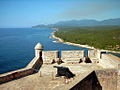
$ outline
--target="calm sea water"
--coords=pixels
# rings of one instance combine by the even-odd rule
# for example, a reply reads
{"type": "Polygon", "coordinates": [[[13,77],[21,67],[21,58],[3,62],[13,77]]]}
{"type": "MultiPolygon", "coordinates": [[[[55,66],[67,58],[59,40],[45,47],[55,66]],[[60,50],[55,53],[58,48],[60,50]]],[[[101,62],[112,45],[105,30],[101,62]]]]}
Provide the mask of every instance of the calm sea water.
{"type": "Polygon", "coordinates": [[[54,43],[52,42],[56,40],[49,37],[53,31],[54,30],[46,29],[40,29],[24,28],[0,28],[0,73],[4,73],[10,71],[22,68],[26,66],[32,59],[34,56],[34,46],[39,42],[44,46],[44,50],[60,50],[58,51],[65,50],[86,50],[86,51],[89,49],[83,48],[82,48],[65,44],[59,43],[54,43]]]}

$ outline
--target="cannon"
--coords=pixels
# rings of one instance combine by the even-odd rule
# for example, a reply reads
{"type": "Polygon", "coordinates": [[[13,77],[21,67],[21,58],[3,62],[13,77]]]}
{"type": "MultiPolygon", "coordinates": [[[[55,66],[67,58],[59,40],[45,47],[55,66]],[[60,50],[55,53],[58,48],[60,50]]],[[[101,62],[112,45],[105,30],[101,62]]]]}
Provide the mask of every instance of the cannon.
{"type": "Polygon", "coordinates": [[[72,78],[76,75],[72,73],[69,69],[69,68],[61,66],[54,66],[52,67],[57,68],[57,72],[56,77],[65,76],[67,78],[72,78]]]}

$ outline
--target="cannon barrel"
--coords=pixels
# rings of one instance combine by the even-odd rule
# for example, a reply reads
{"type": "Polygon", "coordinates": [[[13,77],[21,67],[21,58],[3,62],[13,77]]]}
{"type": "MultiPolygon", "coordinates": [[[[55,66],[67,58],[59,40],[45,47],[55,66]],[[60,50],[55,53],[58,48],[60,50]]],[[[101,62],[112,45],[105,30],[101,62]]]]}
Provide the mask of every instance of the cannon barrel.
{"type": "Polygon", "coordinates": [[[67,78],[72,78],[76,75],[74,74],[70,71],[68,67],[58,66],[54,66],[52,67],[57,68],[57,72],[56,77],[63,76],[65,76],[67,78]]]}

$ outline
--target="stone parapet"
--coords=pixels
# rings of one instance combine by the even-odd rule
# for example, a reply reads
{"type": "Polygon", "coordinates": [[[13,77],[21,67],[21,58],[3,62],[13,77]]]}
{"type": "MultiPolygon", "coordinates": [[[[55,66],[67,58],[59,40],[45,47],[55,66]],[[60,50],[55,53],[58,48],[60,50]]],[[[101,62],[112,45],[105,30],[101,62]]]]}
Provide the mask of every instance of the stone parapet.
{"type": "Polygon", "coordinates": [[[35,57],[26,67],[18,70],[13,71],[6,73],[0,75],[0,84],[13,80],[18,79],[25,76],[32,74],[37,72],[40,67],[42,63],[39,58],[35,57]]]}
{"type": "Polygon", "coordinates": [[[58,60],[58,51],[42,51],[43,64],[44,63],[51,63],[53,59],[56,61],[58,60]]]}
{"type": "Polygon", "coordinates": [[[117,81],[117,90],[120,90],[120,70],[118,70],[118,74],[117,81]]]}
{"type": "Polygon", "coordinates": [[[117,90],[117,87],[118,83],[117,85],[118,77],[118,70],[116,69],[105,69],[103,70],[96,70],[95,72],[98,79],[102,87],[102,90],[117,90]]]}
{"type": "Polygon", "coordinates": [[[111,54],[102,54],[102,57],[99,61],[100,65],[104,68],[113,68],[117,69],[118,68],[118,64],[120,64],[120,58],[111,54]]]}
{"type": "Polygon", "coordinates": [[[84,57],[84,51],[82,50],[74,50],[70,51],[61,51],[61,57],[62,61],[67,62],[79,62],[80,59],[84,57]]]}

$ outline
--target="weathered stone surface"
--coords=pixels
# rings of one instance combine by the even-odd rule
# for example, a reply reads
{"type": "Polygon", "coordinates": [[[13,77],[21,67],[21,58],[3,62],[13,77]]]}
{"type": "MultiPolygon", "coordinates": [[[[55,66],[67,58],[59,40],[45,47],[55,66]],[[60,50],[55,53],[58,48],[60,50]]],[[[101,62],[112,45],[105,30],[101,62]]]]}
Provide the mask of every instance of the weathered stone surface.
{"type": "Polygon", "coordinates": [[[64,64],[66,63],[62,64],[62,66],[70,67],[69,68],[75,75],[76,73],[76,75],[73,80],[72,78],[70,82],[69,83],[69,84],[65,84],[65,79],[63,78],[58,78],[54,77],[54,81],[52,78],[52,73],[55,76],[57,71],[55,70],[57,69],[53,68],[54,65],[58,65],[56,64],[43,64],[42,67],[38,73],[27,76],[16,80],[11,81],[7,83],[1,84],[0,86],[0,90],[54,90],[52,89],[57,90],[69,90],[67,89],[63,88],[67,86],[69,88],[71,87],[76,83],[82,79],[87,75],[93,70],[95,69],[102,68],[98,66],[93,64],[94,65],[90,64],[80,64],[82,65],[78,64],[77,65],[75,64],[64,64]],[[56,89],[56,87],[57,87],[60,86],[59,89],[56,89]],[[40,73],[41,71],[41,75],[40,77],[40,73]],[[72,85],[69,85],[70,83],[72,85]]]}
{"type": "Polygon", "coordinates": [[[100,60],[99,61],[101,66],[105,68],[116,68],[117,70],[118,66],[119,62],[120,64],[120,58],[115,56],[111,54],[102,54],[102,56],[100,60]]]}
{"type": "Polygon", "coordinates": [[[91,58],[100,58],[100,51],[98,50],[88,50],[88,57],[91,58]]]}
{"type": "Polygon", "coordinates": [[[3,83],[16,79],[29,75],[33,74],[33,73],[37,72],[38,69],[39,71],[40,66],[41,68],[42,63],[40,59],[36,57],[36,58],[33,59],[27,66],[26,68],[25,66],[25,68],[13,71],[3,74],[0,75],[0,84],[3,83]]]}
{"type": "Polygon", "coordinates": [[[4,74],[0,75],[0,83],[9,81],[14,79],[18,79],[1,85],[0,86],[0,90],[7,90],[5,89],[14,90],[53,90],[51,89],[58,90],[67,90],[77,85],[77,88],[71,90],[75,90],[79,87],[82,88],[78,90],[93,90],[93,87],[98,84],[99,84],[97,90],[101,90],[101,86],[102,88],[102,90],[120,90],[120,73],[118,64],[120,64],[120,58],[117,57],[110,54],[103,54],[101,55],[100,51],[96,50],[89,50],[88,55],[92,63],[86,63],[84,59],[84,51],[79,50],[75,50],[71,51],[61,51],[61,59],[59,55],[59,52],[57,51],[43,51],[37,52],[37,54],[35,58],[26,66],[28,67],[18,70],[14,71],[4,74]],[[56,70],[57,69],[53,69],[53,65],[59,65],[55,62],[60,58],[64,63],[60,64],[63,66],[69,67],[72,72],[76,74],[76,76],[74,80],[68,84],[69,85],[64,84],[64,79],[59,78],[54,81],[51,80],[51,79],[54,73],[55,76],[56,70]],[[38,71],[42,64],[43,63],[52,63],[53,60],[56,61],[52,64],[43,64],[43,65],[39,72],[40,72],[41,75],[39,75],[39,73],[32,75],[29,74],[31,74],[37,71],[38,71]],[[90,73],[95,70],[94,74],[90,74],[90,73]],[[21,78],[19,78],[24,76],[27,76],[28,77],[21,78]],[[12,87],[10,87],[14,84],[16,86],[12,87]],[[79,63],[80,59],[82,60],[81,63],[79,63]],[[100,69],[102,70],[97,70],[100,69]],[[29,76],[26,75],[31,75],[29,76]],[[38,77],[41,76],[43,77],[38,77]]]}
{"type": "Polygon", "coordinates": [[[88,50],[88,57],[91,59],[92,63],[99,63],[99,59],[101,58],[101,52],[98,50],[88,50]]]}
{"type": "Polygon", "coordinates": [[[43,51],[42,53],[43,63],[51,63],[53,59],[56,61],[57,61],[58,57],[58,51],[43,51]]]}
{"type": "Polygon", "coordinates": [[[61,59],[65,62],[79,62],[80,59],[84,57],[84,51],[80,50],[79,51],[75,50],[77,51],[74,50],[72,51],[61,51],[61,59]]]}
{"type": "Polygon", "coordinates": [[[94,71],[87,76],[82,80],[70,89],[71,90],[120,90],[119,87],[119,82],[117,81],[120,81],[118,77],[118,71],[114,69],[107,69],[105,70],[98,70],[94,71]]]}
{"type": "Polygon", "coordinates": [[[117,90],[120,90],[120,68],[118,71],[117,83],[117,90]]]}
{"type": "Polygon", "coordinates": [[[117,90],[117,83],[118,71],[115,69],[108,69],[104,70],[96,70],[95,72],[98,79],[102,87],[102,90],[117,90]]]}
{"type": "Polygon", "coordinates": [[[94,71],[91,73],[86,77],[74,86],[69,90],[102,90],[102,86],[101,86],[99,81],[94,71]]]}

